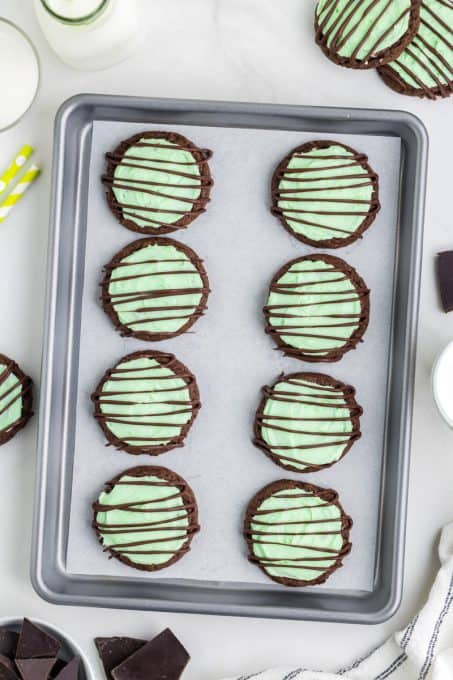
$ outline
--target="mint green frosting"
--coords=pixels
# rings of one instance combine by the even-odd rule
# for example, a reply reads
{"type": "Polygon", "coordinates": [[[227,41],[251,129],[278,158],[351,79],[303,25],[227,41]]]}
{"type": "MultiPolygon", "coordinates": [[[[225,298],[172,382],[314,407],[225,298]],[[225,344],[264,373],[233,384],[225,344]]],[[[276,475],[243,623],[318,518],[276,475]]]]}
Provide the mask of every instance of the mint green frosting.
{"type": "Polygon", "coordinates": [[[137,477],[124,475],[121,479],[124,484],[114,486],[109,493],[101,492],[98,502],[103,505],[131,505],[131,509],[115,509],[97,512],[96,523],[101,527],[99,531],[104,546],[113,550],[138,565],[163,565],[181,550],[186,542],[190,519],[178,487],[169,485],[162,486],[162,478],[154,476],[137,477]],[[138,479],[151,485],[126,484],[128,482],[137,482],[138,479]],[[158,530],[149,531],[151,523],[158,530]],[[157,554],[145,554],[145,552],[153,550],[157,554]],[[132,547],[130,543],[141,543],[132,547]],[[175,527],[181,531],[174,531],[175,527]]]}
{"type": "Polygon", "coordinates": [[[453,80],[453,4],[447,0],[423,0],[421,7],[421,23],[416,36],[398,58],[387,66],[394,70],[408,86],[415,89],[434,88],[440,85],[449,86],[453,80]]]}
{"type": "MultiPolygon", "coordinates": [[[[13,372],[9,372],[8,377],[0,382],[0,431],[8,431],[21,418],[23,405],[22,394],[22,386],[18,377],[13,372]]],[[[0,363],[0,378],[11,369],[7,365],[0,363]]]]}
{"type": "Polygon", "coordinates": [[[111,378],[106,380],[103,384],[99,402],[100,412],[106,416],[104,420],[106,427],[123,442],[131,446],[154,446],[167,445],[180,437],[184,426],[193,418],[193,409],[190,392],[186,382],[175,374],[171,368],[161,365],[155,358],[141,357],[120,362],[113,370],[111,378]],[[120,400],[121,404],[113,403],[120,400]]]}
{"type": "Polygon", "coordinates": [[[365,60],[394,45],[408,32],[410,21],[411,0],[354,0],[319,0],[316,11],[318,22],[325,37],[329,48],[333,47],[334,51],[342,57],[354,57],[360,60],[365,60]],[[342,44],[338,50],[336,43],[342,44]]]}
{"type": "Polygon", "coordinates": [[[337,143],[325,148],[313,148],[306,152],[294,153],[287,166],[290,171],[301,169],[300,173],[293,172],[285,174],[279,184],[279,196],[277,204],[288,226],[296,233],[315,241],[329,240],[333,238],[347,238],[361,226],[370,210],[374,188],[369,172],[361,163],[354,159],[354,153],[337,143]],[[341,156],[337,160],[331,156],[341,156]]]}
{"type": "Polygon", "coordinates": [[[359,294],[351,280],[331,264],[319,259],[303,259],[294,263],[272,288],[268,298],[267,306],[279,305],[269,312],[268,324],[275,328],[282,341],[291,347],[305,351],[312,356],[321,358],[334,349],[342,348],[358,327],[361,314],[361,304],[359,294]],[[282,284],[297,284],[287,291],[277,288],[282,284]],[[290,316],[278,316],[279,313],[290,316]]]}
{"type": "Polygon", "coordinates": [[[253,554],[270,576],[312,582],[334,565],[341,552],[343,545],[341,511],[337,505],[328,503],[315,494],[300,498],[304,491],[297,489],[284,489],[266,498],[256,510],[273,511],[263,515],[254,515],[250,524],[253,554]],[[256,532],[268,531],[273,534],[267,537],[256,532]],[[320,524],[316,524],[321,520],[328,520],[320,524]],[[263,526],[262,521],[271,526],[263,526]],[[310,558],[317,558],[311,562],[310,558]]]}
{"type": "Polygon", "coordinates": [[[176,144],[165,139],[143,137],[139,143],[147,146],[132,146],[125,152],[124,157],[115,168],[113,190],[116,200],[123,208],[123,215],[140,227],[158,227],[164,225],[173,225],[181,219],[184,213],[191,212],[194,201],[200,197],[202,184],[200,170],[196,160],[190,151],[182,149],[176,144]],[[127,163],[133,164],[140,167],[130,167],[127,163]],[[191,176],[185,177],[178,173],[184,173],[191,176]],[[152,210],[140,210],[140,208],[151,208],[152,210]],[[150,190],[157,193],[146,193],[150,190]]]}
{"type": "Polygon", "coordinates": [[[273,454],[279,458],[282,464],[302,471],[307,467],[329,465],[339,460],[350,441],[353,428],[351,413],[346,401],[343,389],[336,387],[335,383],[328,385],[322,385],[310,379],[296,376],[286,376],[274,386],[264,405],[261,431],[261,435],[273,454]]]}
{"type": "Polygon", "coordinates": [[[122,260],[120,266],[116,267],[111,273],[108,291],[113,306],[121,324],[136,332],[163,333],[177,333],[197,311],[203,295],[203,280],[195,265],[186,253],[172,245],[151,244],[136,250],[122,260]],[[183,307],[183,309],[170,309],[173,307],[183,307]],[[162,295],[167,290],[169,295],[162,295]]]}

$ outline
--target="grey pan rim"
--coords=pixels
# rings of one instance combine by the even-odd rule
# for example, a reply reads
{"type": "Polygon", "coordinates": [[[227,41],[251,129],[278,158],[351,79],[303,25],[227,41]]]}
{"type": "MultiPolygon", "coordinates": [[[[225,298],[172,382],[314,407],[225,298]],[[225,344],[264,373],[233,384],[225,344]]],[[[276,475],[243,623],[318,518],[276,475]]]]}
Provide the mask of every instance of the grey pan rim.
{"type": "MultiPolygon", "coordinates": [[[[93,669],[90,664],[85,653],[74,639],[66,633],[52,624],[33,616],[30,621],[62,642],[63,648],[69,649],[74,655],[80,657],[81,661],[81,671],[80,675],[86,680],[95,680],[96,676],[93,669]]],[[[0,628],[10,628],[19,632],[24,617],[7,617],[5,618],[0,618],[0,628]]]]}
{"type": "MultiPolygon", "coordinates": [[[[356,593],[351,600],[355,607],[344,611],[338,604],[350,594],[324,590],[304,593],[304,606],[295,607],[277,585],[278,594],[284,604],[263,606],[259,599],[263,592],[274,602],[277,593],[256,585],[201,584],[196,586],[197,600],[177,600],[180,582],[147,581],[127,577],[120,582],[135,593],[127,597],[117,595],[112,580],[66,573],[64,555],[60,548],[63,531],[60,515],[64,507],[64,493],[70,494],[70,486],[64,474],[57,479],[57,492],[47,497],[45,492],[50,464],[49,438],[51,434],[50,409],[52,398],[52,376],[50,370],[56,349],[54,336],[57,289],[54,281],[61,239],[57,229],[53,230],[50,237],[38,445],[38,458],[31,569],[33,588],[46,600],[55,604],[209,614],[372,624],[382,623],[395,614],[401,601],[404,564],[403,550],[405,537],[410,443],[419,297],[428,139],[424,125],[416,116],[402,111],[384,111],[353,109],[160,99],[83,94],[71,98],[61,106],[56,116],[51,224],[58,224],[62,187],[60,182],[64,155],[62,144],[68,123],[83,120],[83,111],[91,116],[97,111],[101,119],[134,121],[146,123],[153,115],[165,125],[198,124],[214,125],[215,116],[232,121],[222,127],[293,129],[332,133],[346,133],[352,129],[359,134],[393,134],[402,138],[414,176],[410,186],[416,199],[404,202],[399,221],[409,222],[410,248],[406,251],[405,276],[397,271],[398,283],[407,289],[408,300],[394,317],[394,323],[404,334],[403,357],[397,368],[401,379],[392,394],[388,384],[389,409],[396,404],[400,414],[396,436],[397,460],[392,476],[384,474],[382,483],[385,494],[392,492],[393,505],[390,513],[382,501],[380,534],[385,523],[389,548],[385,550],[387,561],[386,582],[391,584],[379,598],[367,601],[367,593],[356,593]],[[46,540],[59,542],[51,563],[46,563],[46,540]],[[105,117],[111,107],[120,116],[105,117]],[[267,124],[270,118],[278,118],[278,126],[267,124]],[[57,525],[45,528],[51,516],[57,525]],[[373,605],[361,610],[359,606],[364,602],[373,605]],[[213,602],[210,593],[214,587],[217,596],[213,602]],[[236,602],[227,601],[233,594],[238,598],[236,602]],[[166,114],[175,116],[164,123],[166,114]],[[317,605],[317,600],[323,599],[323,605],[317,605]],[[143,590],[147,591],[146,604],[143,590]]],[[[90,136],[91,124],[87,123],[83,139],[90,136]]],[[[186,587],[195,589],[193,582],[186,583],[186,587]]]]}

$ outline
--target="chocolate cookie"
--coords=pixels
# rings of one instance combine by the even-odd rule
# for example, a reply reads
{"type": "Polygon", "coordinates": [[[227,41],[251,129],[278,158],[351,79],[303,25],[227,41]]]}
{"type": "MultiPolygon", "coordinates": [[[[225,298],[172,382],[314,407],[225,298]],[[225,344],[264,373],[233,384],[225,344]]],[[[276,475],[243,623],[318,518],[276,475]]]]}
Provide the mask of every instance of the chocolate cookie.
{"type": "Polygon", "coordinates": [[[129,469],[105,484],[104,490],[93,505],[94,516],[93,527],[102,546],[109,555],[136,569],[147,571],[156,571],[167,567],[179,560],[189,551],[194,534],[199,531],[197,504],[193,491],[184,479],[172,471],[161,467],[143,466],[129,469]]]}
{"type": "Polygon", "coordinates": [[[16,362],[4,355],[0,354],[0,445],[7,442],[21,429],[25,426],[32,414],[32,379],[25,375],[16,362]]]}
{"type": "Polygon", "coordinates": [[[369,321],[369,290],[354,268],[341,259],[330,255],[318,254],[298,258],[284,265],[276,274],[271,282],[267,304],[263,309],[266,321],[266,331],[286,355],[310,362],[336,362],[348,351],[355,348],[365,332],[369,321]]]}
{"type": "Polygon", "coordinates": [[[369,166],[367,156],[343,144],[327,140],[318,140],[299,146],[286,157],[277,167],[272,180],[272,213],[278,217],[285,228],[302,242],[315,247],[337,248],[350,244],[359,238],[374,221],[380,207],[378,196],[378,176],[369,166]]]}
{"type": "Polygon", "coordinates": [[[415,35],[420,21],[420,0],[318,0],[315,16],[316,41],[328,58],[340,65],[357,69],[369,69],[385,64],[397,57],[415,35]]]}
{"type": "Polygon", "coordinates": [[[420,25],[415,36],[400,55],[388,64],[378,69],[379,74],[386,84],[399,93],[428,99],[445,98],[453,94],[453,0],[422,0],[420,13],[421,17],[420,25]]]}
{"type": "Polygon", "coordinates": [[[335,491],[300,482],[289,480],[280,480],[264,487],[249,503],[245,516],[244,533],[249,549],[249,560],[258,566],[270,579],[287,586],[310,586],[323,583],[342,565],[344,557],[349,554],[352,546],[349,540],[349,533],[353,523],[350,517],[346,515],[335,491]]]}
{"type": "Polygon", "coordinates": [[[171,338],[186,332],[205,313],[209,291],[209,281],[202,261],[192,249],[174,240],[167,238],[156,237],[136,241],[123,248],[104,268],[105,275],[101,284],[102,291],[101,299],[104,310],[123,336],[131,336],[147,341],[158,341],[171,338]]]}
{"type": "Polygon", "coordinates": [[[176,447],[181,447],[201,406],[196,379],[186,366],[177,360],[173,354],[149,350],[136,352],[123,357],[114,368],[107,370],[91,398],[94,403],[94,414],[108,441],[118,449],[133,454],[158,455],[176,447]]]}
{"type": "Polygon", "coordinates": [[[314,472],[331,466],[345,456],[356,440],[361,437],[360,426],[360,417],[363,411],[356,401],[354,388],[326,375],[317,373],[296,373],[289,375],[281,375],[273,385],[263,387],[263,396],[256,414],[254,430],[255,436],[254,443],[258,447],[277,464],[286,469],[297,472],[314,472]]]}
{"type": "Polygon", "coordinates": [[[171,132],[150,132],[138,133],[124,141],[112,152],[106,155],[107,163],[106,172],[102,180],[107,189],[106,195],[108,203],[113,213],[120,223],[133,231],[156,235],[166,234],[186,227],[204,211],[210,198],[210,194],[213,183],[208,162],[212,155],[211,151],[199,148],[192,142],[179,134],[171,132]]]}

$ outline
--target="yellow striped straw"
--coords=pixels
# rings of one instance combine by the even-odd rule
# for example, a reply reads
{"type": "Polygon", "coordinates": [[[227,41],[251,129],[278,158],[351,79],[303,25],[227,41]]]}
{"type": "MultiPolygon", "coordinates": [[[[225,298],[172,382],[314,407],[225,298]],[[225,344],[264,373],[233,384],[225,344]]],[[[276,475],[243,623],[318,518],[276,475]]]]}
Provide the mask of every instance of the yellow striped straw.
{"type": "Polygon", "coordinates": [[[10,193],[0,204],[0,224],[4,221],[12,209],[39,175],[42,169],[35,165],[31,165],[21,179],[10,193]]]}
{"type": "Polygon", "coordinates": [[[17,154],[9,166],[0,177],[0,195],[6,190],[11,182],[20,171],[34,152],[33,146],[28,145],[24,145],[17,154]]]}

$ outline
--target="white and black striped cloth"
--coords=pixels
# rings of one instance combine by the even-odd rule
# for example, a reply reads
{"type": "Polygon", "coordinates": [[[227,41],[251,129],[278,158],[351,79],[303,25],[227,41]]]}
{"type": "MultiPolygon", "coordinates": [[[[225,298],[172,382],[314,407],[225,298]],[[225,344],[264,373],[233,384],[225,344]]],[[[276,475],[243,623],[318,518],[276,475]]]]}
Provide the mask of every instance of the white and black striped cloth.
{"type": "Polygon", "coordinates": [[[384,644],[357,661],[333,674],[307,670],[303,668],[291,669],[278,669],[243,675],[233,680],[420,680],[453,680],[453,522],[443,529],[439,547],[441,566],[426,603],[420,612],[403,631],[395,634],[384,644]]]}

